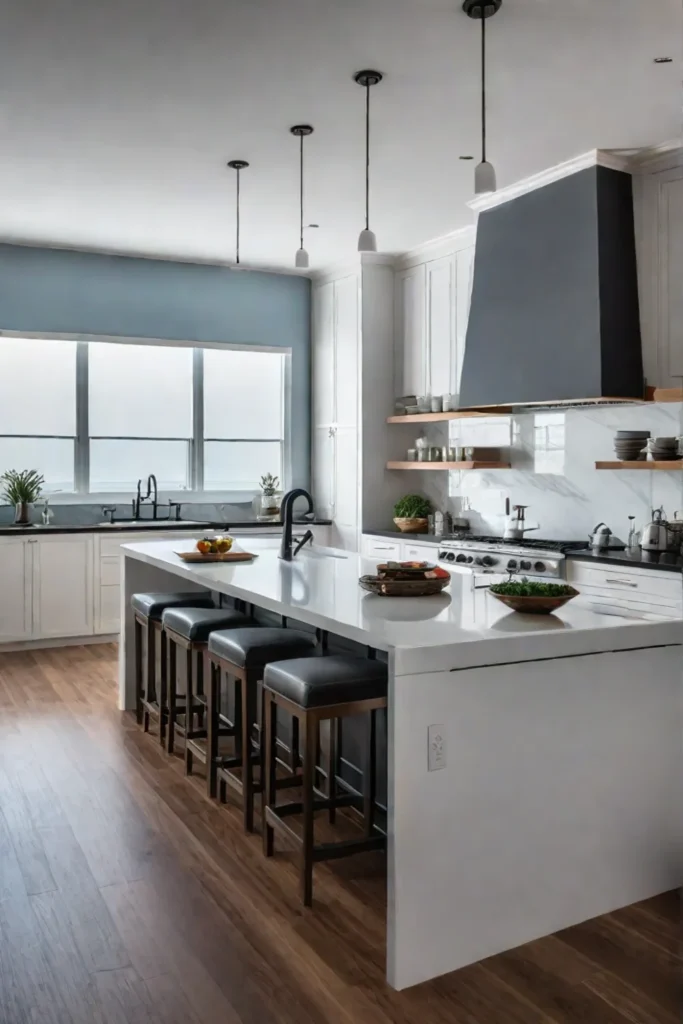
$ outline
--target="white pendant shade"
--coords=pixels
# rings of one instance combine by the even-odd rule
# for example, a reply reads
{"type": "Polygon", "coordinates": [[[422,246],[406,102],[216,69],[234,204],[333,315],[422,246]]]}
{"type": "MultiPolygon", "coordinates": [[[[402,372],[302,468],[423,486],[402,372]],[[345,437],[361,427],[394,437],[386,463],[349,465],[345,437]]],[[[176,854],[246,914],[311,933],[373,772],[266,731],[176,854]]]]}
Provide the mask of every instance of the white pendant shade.
{"type": "Polygon", "coordinates": [[[365,229],[361,231],[358,242],[358,252],[377,252],[377,242],[375,234],[371,229],[365,229]]]}
{"type": "Polygon", "coordinates": [[[475,169],[475,194],[480,195],[495,192],[497,187],[495,169],[491,163],[487,161],[481,161],[475,169]]]}
{"type": "Polygon", "coordinates": [[[309,268],[309,254],[304,248],[300,248],[296,251],[295,258],[295,267],[301,269],[309,268]]]}

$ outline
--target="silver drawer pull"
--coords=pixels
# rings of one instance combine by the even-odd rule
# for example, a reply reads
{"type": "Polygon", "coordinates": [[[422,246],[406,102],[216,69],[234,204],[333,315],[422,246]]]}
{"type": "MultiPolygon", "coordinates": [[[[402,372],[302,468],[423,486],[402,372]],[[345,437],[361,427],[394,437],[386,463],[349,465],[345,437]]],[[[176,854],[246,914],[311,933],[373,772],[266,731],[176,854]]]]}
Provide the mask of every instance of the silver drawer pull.
{"type": "Polygon", "coordinates": [[[395,548],[390,546],[379,546],[375,545],[373,548],[373,551],[378,551],[382,550],[391,551],[395,550],[395,548]]]}
{"type": "Polygon", "coordinates": [[[633,588],[638,588],[638,584],[636,583],[624,580],[611,578],[605,578],[605,582],[608,583],[616,584],[633,588]]]}

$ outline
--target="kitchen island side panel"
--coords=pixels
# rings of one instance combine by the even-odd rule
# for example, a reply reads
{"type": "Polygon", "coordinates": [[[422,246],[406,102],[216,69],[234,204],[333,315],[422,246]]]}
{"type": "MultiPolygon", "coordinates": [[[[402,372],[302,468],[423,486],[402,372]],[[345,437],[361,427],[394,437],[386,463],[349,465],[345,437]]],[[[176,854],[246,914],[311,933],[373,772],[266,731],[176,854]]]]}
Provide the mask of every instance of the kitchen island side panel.
{"type": "Polygon", "coordinates": [[[408,987],[577,923],[679,886],[683,880],[683,712],[682,647],[670,646],[511,665],[393,677],[390,733],[392,746],[390,799],[392,817],[388,979],[397,988],[408,987]],[[446,768],[430,773],[427,769],[427,731],[430,724],[442,725],[446,743],[446,768]]]}

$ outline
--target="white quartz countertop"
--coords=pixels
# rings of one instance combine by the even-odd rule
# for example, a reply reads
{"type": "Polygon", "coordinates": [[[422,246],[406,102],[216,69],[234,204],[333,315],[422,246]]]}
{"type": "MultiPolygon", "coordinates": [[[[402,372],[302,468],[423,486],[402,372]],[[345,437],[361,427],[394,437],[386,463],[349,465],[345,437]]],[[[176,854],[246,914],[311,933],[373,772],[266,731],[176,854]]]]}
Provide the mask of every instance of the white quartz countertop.
{"type": "Polygon", "coordinates": [[[402,674],[428,670],[455,669],[683,643],[683,620],[647,620],[594,610],[579,597],[552,616],[521,615],[510,611],[488,593],[474,604],[470,577],[453,573],[450,586],[440,595],[416,599],[380,597],[361,590],[358,577],[375,571],[376,560],[334,549],[307,546],[290,563],[278,559],[279,538],[242,538],[235,549],[249,550],[258,556],[252,563],[185,564],[175,552],[194,549],[195,537],[172,541],[159,540],[122,546],[126,557],[139,560],[224,595],[240,599],[378,649],[393,652],[396,671],[402,674]]]}

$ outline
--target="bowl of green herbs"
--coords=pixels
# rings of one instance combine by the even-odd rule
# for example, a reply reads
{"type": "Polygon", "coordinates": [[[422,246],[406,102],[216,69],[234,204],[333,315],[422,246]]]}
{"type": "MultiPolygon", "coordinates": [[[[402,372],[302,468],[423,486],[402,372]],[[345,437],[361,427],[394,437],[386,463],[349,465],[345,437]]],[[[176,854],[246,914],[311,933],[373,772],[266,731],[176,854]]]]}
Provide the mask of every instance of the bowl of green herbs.
{"type": "Polygon", "coordinates": [[[525,577],[506,582],[492,585],[488,588],[490,593],[497,599],[516,612],[535,614],[549,614],[557,610],[578,595],[579,591],[568,585],[530,581],[525,577]]]}

